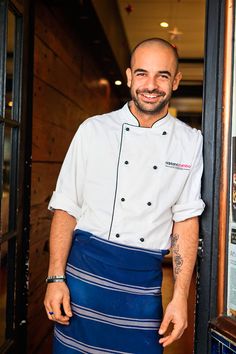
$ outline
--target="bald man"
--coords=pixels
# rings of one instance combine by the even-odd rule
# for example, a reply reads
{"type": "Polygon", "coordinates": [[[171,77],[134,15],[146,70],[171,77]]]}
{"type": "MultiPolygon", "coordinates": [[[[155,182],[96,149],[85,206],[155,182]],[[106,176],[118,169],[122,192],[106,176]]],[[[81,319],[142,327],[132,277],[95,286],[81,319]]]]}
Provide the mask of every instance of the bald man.
{"type": "Polygon", "coordinates": [[[45,300],[45,306],[49,319],[55,321],[54,344],[54,354],[91,353],[109,353],[158,354],[163,353],[163,348],[180,338],[187,326],[187,301],[190,283],[195,262],[198,242],[198,216],[203,212],[204,206],[200,193],[202,169],[202,137],[200,132],[192,128],[167,113],[172,91],[177,89],[182,76],[178,69],[178,56],[171,44],[159,38],[152,38],[139,43],[132,52],[130,67],[126,72],[132,100],[118,111],[90,118],[81,124],[71,144],[61,169],[57,184],[48,208],[54,211],[50,236],[50,259],[45,300]],[[162,260],[171,247],[173,256],[174,284],[173,296],[163,317],[161,295],[162,271],[162,260]],[[174,326],[171,333],[165,334],[170,323],[174,326]]]}

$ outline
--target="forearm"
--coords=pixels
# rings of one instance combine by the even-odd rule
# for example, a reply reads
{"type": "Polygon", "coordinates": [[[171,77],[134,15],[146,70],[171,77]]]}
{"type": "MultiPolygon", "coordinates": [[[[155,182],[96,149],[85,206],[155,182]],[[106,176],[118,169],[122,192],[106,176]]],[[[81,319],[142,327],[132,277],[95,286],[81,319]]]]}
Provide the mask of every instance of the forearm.
{"type": "Polygon", "coordinates": [[[181,222],[175,223],[173,229],[172,236],[173,268],[174,276],[175,280],[173,297],[171,302],[167,306],[165,313],[159,332],[161,335],[165,333],[170,323],[174,324],[171,333],[160,339],[159,342],[165,347],[181,337],[187,326],[187,301],[191,279],[196,259],[198,243],[198,218],[196,217],[181,222]]]}
{"type": "Polygon", "coordinates": [[[50,237],[50,257],[48,275],[51,276],[58,275],[62,275],[65,273],[65,269],[68,256],[71,247],[73,230],[76,224],[76,219],[64,211],[60,210],[56,210],[53,217],[51,226],[50,237]]]}
{"type": "Polygon", "coordinates": [[[191,281],[193,271],[196,260],[198,241],[199,228],[198,217],[193,217],[195,218],[188,219],[182,222],[175,223],[173,228],[172,237],[173,266],[173,270],[175,282],[174,287],[174,292],[173,297],[180,296],[188,297],[189,289],[191,281]]]}

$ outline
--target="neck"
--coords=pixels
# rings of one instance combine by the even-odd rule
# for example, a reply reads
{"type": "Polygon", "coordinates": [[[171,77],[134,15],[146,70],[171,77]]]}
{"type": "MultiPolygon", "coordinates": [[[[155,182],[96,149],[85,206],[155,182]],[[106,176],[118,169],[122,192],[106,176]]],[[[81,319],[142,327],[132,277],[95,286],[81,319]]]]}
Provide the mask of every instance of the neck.
{"type": "Polygon", "coordinates": [[[168,106],[166,106],[159,112],[155,114],[150,114],[139,111],[133,101],[130,101],[129,103],[129,107],[131,112],[136,118],[138,121],[140,126],[143,127],[149,128],[153,126],[153,124],[167,115],[168,111],[168,106]]]}

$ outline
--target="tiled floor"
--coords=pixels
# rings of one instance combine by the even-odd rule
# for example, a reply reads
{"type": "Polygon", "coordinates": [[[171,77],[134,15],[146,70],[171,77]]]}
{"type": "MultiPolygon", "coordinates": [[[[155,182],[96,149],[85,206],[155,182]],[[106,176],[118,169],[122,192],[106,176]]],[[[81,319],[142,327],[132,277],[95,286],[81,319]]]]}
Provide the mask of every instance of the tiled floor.
{"type": "Polygon", "coordinates": [[[212,330],[211,335],[211,354],[235,354],[236,352],[236,343],[233,343],[221,335],[217,332],[212,330]]]}

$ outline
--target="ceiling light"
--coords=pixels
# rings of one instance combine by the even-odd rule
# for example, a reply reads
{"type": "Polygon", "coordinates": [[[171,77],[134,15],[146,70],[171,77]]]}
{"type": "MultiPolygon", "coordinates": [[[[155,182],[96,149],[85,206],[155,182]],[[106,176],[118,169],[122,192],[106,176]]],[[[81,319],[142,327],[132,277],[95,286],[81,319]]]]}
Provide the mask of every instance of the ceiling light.
{"type": "Polygon", "coordinates": [[[122,85],[122,82],[120,80],[116,80],[115,83],[116,86],[118,86],[122,85]]]}
{"type": "Polygon", "coordinates": [[[169,26],[170,25],[166,22],[164,21],[160,23],[160,26],[164,28],[168,28],[169,26]]]}

